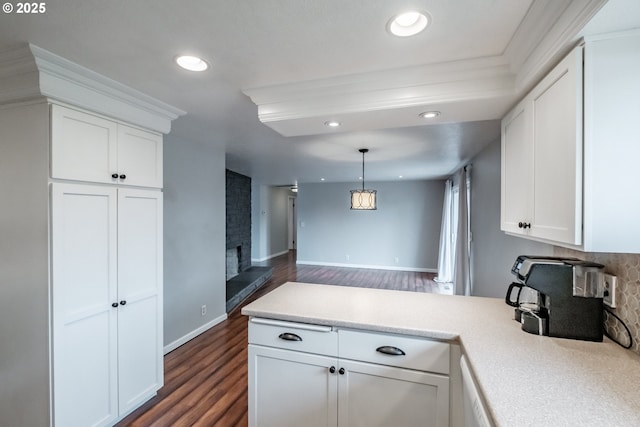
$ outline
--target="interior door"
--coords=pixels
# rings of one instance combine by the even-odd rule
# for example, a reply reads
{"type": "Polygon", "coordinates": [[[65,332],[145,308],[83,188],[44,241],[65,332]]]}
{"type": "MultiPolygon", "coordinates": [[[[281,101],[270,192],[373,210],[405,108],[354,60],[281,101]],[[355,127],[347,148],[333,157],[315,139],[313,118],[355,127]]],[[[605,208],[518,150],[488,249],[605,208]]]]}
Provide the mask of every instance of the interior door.
{"type": "Polygon", "coordinates": [[[117,309],[111,306],[117,301],[116,286],[117,202],[115,188],[70,184],[53,183],[51,188],[52,278],[53,363],[54,415],[56,426],[95,426],[110,425],[118,416],[117,391],[117,309]]]}
{"type": "Polygon", "coordinates": [[[153,394],[161,387],[163,382],[162,334],[162,265],[163,261],[162,248],[162,195],[161,191],[120,188],[118,192],[118,344],[119,356],[119,399],[120,413],[126,413],[153,394]]]}

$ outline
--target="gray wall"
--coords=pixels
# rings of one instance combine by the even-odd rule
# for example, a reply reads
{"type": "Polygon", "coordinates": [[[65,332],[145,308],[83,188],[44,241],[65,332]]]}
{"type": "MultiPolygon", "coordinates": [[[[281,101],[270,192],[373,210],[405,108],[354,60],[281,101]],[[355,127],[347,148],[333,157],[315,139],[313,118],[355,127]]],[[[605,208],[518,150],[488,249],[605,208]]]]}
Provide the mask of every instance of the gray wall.
{"type": "Polygon", "coordinates": [[[256,262],[264,261],[272,257],[288,251],[288,219],[287,215],[288,201],[288,197],[293,194],[288,187],[275,187],[260,185],[252,185],[252,260],[256,262]]]}
{"type": "Polygon", "coordinates": [[[437,269],[438,250],[444,190],[444,181],[427,181],[375,182],[368,186],[378,191],[378,209],[374,211],[351,211],[349,190],[357,187],[358,183],[334,183],[300,184],[297,197],[298,219],[298,262],[337,265],[367,266],[373,268],[432,270],[437,269]]]}
{"type": "Polygon", "coordinates": [[[504,297],[508,284],[515,279],[510,270],[517,256],[522,254],[535,255],[553,255],[553,246],[521,238],[509,236],[500,230],[500,194],[501,190],[500,139],[489,145],[472,160],[473,166],[471,170],[471,220],[472,242],[473,296],[504,297]]]}
{"type": "Polygon", "coordinates": [[[0,109],[0,426],[49,426],[49,252],[49,193],[48,186],[49,164],[49,111],[46,103],[0,109]]]}
{"type": "Polygon", "coordinates": [[[164,341],[165,347],[211,322],[219,321],[221,316],[225,316],[226,289],[225,276],[225,155],[223,149],[176,138],[170,135],[165,137],[164,150],[164,341]],[[207,305],[207,315],[201,316],[201,305],[207,305]]]}

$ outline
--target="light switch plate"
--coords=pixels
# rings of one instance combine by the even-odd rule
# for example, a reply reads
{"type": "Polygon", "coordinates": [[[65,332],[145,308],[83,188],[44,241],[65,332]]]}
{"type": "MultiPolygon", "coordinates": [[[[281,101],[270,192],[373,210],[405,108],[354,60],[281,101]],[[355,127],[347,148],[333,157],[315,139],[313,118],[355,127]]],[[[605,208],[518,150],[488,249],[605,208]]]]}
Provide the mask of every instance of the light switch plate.
{"type": "Polygon", "coordinates": [[[616,308],[616,299],[617,277],[610,274],[604,274],[604,294],[603,303],[608,306],[612,308],[616,308]]]}

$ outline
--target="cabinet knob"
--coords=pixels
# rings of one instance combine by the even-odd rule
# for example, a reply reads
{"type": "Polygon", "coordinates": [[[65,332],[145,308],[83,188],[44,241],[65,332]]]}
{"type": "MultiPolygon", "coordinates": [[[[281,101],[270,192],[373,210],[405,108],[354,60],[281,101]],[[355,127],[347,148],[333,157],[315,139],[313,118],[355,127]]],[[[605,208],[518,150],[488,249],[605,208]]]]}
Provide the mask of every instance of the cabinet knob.
{"type": "Polygon", "coordinates": [[[524,228],[522,229],[530,228],[532,224],[524,222],[519,222],[518,225],[519,228],[524,228]]]}
{"type": "Polygon", "coordinates": [[[340,375],[344,375],[346,371],[345,370],[344,368],[340,368],[339,371],[338,371],[340,375]]]}
{"type": "Polygon", "coordinates": [[[329,372],[332,374],[336,372],[336,368],[333,366],[332,366],[329,368],[329,372]]]}
{"type": "Polygon", "coordinates": [[[120,303],[120,305],[124,306],[124,304],[125,306],[127,302],[126,301],[126,300],[121,300],[120,303]]]}
{"type": "Polygon", "coordinates": [[[126,179],[126,175],[125,174],[121,174],[120,176],[119,174],[119,178],[123,180],[126,179]]]}
{"type": "Polygon", "coordinates": [[[114,179],[116,179],[120,176],[116,173],[114,173],[110,176],[114,179]]]}
{"type": "Polygon", "coordinates": [[[116,302],[112,303],[112,307],[115,308],[119,307],[118,306],[118,304],[119,303],[116,302]]]}

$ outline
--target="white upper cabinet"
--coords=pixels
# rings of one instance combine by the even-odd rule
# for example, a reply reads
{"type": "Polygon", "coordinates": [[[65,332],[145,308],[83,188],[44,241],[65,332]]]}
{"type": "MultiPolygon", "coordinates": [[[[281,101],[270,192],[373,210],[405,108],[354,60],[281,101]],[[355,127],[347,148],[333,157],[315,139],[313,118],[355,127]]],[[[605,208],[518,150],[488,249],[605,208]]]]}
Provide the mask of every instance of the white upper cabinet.
{"type": "Polygon", "coordinates": [[[91,114],[57,105],[51,105],[51,174],[52,178],[91,182],[162,188],[162,135],[136,128],[91,114]]]}
{"type": "Polygon", "coordinates": [[[634,186],[638,179],[637,160],[640,156],[640,119],[640,31],[633,31],[586,38],[583,46],[578,46],[535,87],[502,121],[502,180],[501,229],[507,233],[588,252],[607,252],[640,253],[640,228],[637,223],[637,213],[640,209],[640,192],[634,186]]]}
{"type": "Polygon", "coordinates": [[[638,162],[640,158],[640,30],[603,37],[586,39],[586,46],[584,78],[585,83],[584,114],[585,118],[584,137],[584,246],[586,251],[605,252],[640,253],[640,226],[637,219],[640,208],[640,191],[637,183],[640,177],[638,162]]]}
{"type": "Polygon", "coordinates": [[[582,103],[582,47],[578,46],[559,64],[502,120],[502,183],[501,228],[506,232],[575,245],[581,244],[582,186],[582,116],[580,107],[582,103]]]}

